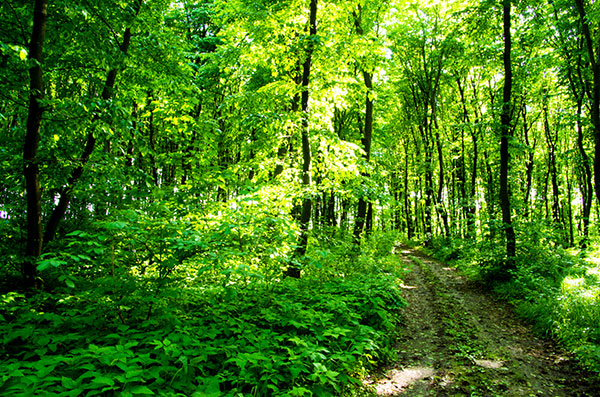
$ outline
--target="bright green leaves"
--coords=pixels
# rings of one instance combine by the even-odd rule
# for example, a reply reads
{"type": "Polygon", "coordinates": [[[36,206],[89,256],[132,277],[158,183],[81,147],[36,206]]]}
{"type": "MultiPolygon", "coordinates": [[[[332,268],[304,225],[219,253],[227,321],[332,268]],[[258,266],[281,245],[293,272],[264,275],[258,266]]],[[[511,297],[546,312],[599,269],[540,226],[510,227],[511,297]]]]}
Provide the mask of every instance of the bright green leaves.
{"type": "Polygon", "coordinates": [[[91,327],[85,320],[89,315],[102,317],[108,306],[92,304],[103,296],[104,291],[91,291],[76,298],[68,295],[39,295],[36,301],[26,301],[22,295],[4,295],[0,307],[7,320],[0,323],[1,343],[7,354],[0,368],[0,392],[4,394],[26,394],[35,389],[62,396],[97,395],[113,391],[126,395],[159,395],[179,393],[190,395],[197,391],[210,395],[255,392],[259,394],[325,395],[339,393],[347,382],[358,382],[356,376],[372,365],[367,362],[386,358],[392,344],[388,333],[397,319],[394,313],[404,305],[392,280],[381,275],[334,279],[326,282],[315,278],[280,284],[272,288],[239,291],[235,301],[215,299],[213,293],[194,294],[191,288],[170,306],[170,312],[152,321],[135,322],[125,326],[107,318],[101,327],[91,327]],[[35,360],[19,360],[20,356],[35,360]],[[53,309],[42,311],[42,306],[53,309]]]}

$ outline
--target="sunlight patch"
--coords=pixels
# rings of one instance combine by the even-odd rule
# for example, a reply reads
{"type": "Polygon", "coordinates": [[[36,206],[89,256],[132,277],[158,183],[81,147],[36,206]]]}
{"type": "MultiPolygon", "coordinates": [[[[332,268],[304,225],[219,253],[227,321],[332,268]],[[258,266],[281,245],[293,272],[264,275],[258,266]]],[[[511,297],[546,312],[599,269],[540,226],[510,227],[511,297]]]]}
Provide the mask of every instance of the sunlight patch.
{"type": "Polygon", "coordinates": [[[475,364],[481,367],[487,368],[490,369],[497,369],[501,368],[504,364],[504,361],[484,360],[477,359],[473,361],[475,362],[475,364]]]}
{"type": "Polygon", "coordinates": [[[400,286],[400,288],[405,289],[416,289],[419,287],[415,286],[412,286],[406,285],[402,283],[400,286]]]}
{"type": "Polygon", "coordinates": [[[380,379],[376,384],[377,395],[394,395],[403,389],[420,380],[430,378],[434,376],[435,372],[431,367],[412,367],[410,368],[406,368],[402,370],[396,369],[388,372],[383,379],[380,379]]]}
{"type": "Polygon", "coordinates": [[[416,289],[419,287],[413,286],[401,285],[400,287],[403,289],[416,289]]]}

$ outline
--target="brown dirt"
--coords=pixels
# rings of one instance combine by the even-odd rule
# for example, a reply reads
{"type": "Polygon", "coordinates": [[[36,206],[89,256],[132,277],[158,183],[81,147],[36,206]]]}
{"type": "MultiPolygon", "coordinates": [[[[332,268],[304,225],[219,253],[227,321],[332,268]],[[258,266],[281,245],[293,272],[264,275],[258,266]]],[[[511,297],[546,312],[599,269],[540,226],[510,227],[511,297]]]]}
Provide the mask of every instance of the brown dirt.
{"type": "Polygon", "coordinates": [[[403,312],[403,329],[397,345],[398,356],[395,362],[368,381],[378,395],[443,396],[600,396],[600,383],[598,377],[579,368],[573,357],[556,346],[553,342],[536,336],[528,325],[516,316],[509,305],[498,300],[481,286],[466,279],[453,268],[432,259],[416,250],[403,246],[398,249],[403,264],[413,270],[404,279],[404,296],[409,305],[403,312]]]}

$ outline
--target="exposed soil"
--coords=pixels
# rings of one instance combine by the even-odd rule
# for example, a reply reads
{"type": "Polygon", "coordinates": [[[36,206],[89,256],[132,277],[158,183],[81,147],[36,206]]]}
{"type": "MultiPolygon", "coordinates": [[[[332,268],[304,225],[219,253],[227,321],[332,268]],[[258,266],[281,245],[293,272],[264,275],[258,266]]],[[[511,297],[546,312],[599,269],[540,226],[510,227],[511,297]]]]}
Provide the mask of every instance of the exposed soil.
{"type": "Polygon", "coordinates": [[[403,312],[403,330],[397,347],[399,352],[397,360],[368,382],[376,389],[377,395],[442,396],[600,396],[600,384],[598,376],[582,370],[571,355],[557,347],[553,342],[536,336],[528,325],[516,316],[509,305],[498,300],[481,286],[466,279],[453,268],[436,261],[413,249],[403,246],[399,250],[399,255],[406,266],[413,270],[404,279],[404,295],[409,305],[403,312]]]}

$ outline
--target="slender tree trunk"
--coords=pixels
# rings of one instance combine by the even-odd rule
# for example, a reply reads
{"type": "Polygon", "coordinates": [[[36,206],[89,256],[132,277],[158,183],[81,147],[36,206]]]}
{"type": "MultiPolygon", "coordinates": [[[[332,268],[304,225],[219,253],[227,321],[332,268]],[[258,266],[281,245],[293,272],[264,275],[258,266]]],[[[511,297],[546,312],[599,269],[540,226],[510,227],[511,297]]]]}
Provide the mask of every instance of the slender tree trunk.
{"type": "Polygon", "coordinates": [[[432,241],[433,235],[433,216],[432,218],[431,213],[433,198],[433,173],[431,161],[432,154],[432,150],[428,147],[430,143],[426,142],[425,144],[426,146],[425,183],[425,197],[423,213],[424,217],[425,227],[425,244],[430,245],[432,241]]]}
{"type": "Polygon", "coordinates": [[[365,233],[367,237],[372,233],[373,229],[374,219],[373,221],[374,216],[373,211],[373,204],[372,202],[368,202],[366,218],[365,227],[365,233]]]}
{"type": "Polygon", "coordinates": [[[589,225],[592,202],[592,193],[593,189],[592,182],[592,172],[589,165],[589,160],[584,145],[584,139],[583,128],[581,120],[582,106],[582,101],[580,98],[577,103],[577,145],[581,159],[580,160],[583,183],[581,184],[582,206],[583,236],[581,243],[582,248],[586,248],[587,246],[589,235],[589,225]]]}
{"type": "Polygon", "coordinates": [[[552,215],[553,221],[556,227],[560,228],[561,234],[564,233],[564,225],[562,217],[562,211],[560,205],[560,191],[558,181],[558,173],[556,163],[556,142],[557,136],[553,136],[550,128],[547,105],[545,102],[543,106],[544,130],[548,147],[548,160],[551,185],[552,185],[552,215]]]}
{"type": "Polygon", "coordinates": [[[329,197],[327,205],[327,225],[333,228],[337,227],[337,223],[335,209],[336,198],[335,194],[332,190],[329,195],[329,197]]]}
{"type": "Polygon", "coordinates": [[[26,183],[27,211],[27,240],[25,252],[25,260],[22,267],[25,287],[29,289],[36,286],[36,262],[41,254],[43,244],[41,218],[41,193],[37,155],[39,146],[41,123],[44,110],[40,102],[44,97],[44,90],[42,65],[42,53],[47,21],[47,0],[36,0],[34,6],[34,17],[32,33],[29,49],[29,57],[33,65],[29,70],[30,80],[30,90],[29,107],[26,128],[26,133],[23,156],[24,164],[24,175],[26,183]]]}
{"type": "Polygon", "coordinates": [[[534,167],[534,158],[536,143],[535,138],[532,145],[530,142],[529,135],[529,124],[527,120],[528,113],[526,104],[524,102],[522,106],[523,126],[524,138],[528,151],[527,151],[526,174],[526,181],[524,199],[523,204],[524,212],[524,216],[529,219],[530,211],[530,200],[532,188],[533,173],[534,167]]]}
{"type": "MultiPolygon", "coordinates": [[[[367,90],[365,102],[365,117],[362,142],[365,152],[365,160],[368,164],[370,160],[371,154],[371,148],[373,125],[373,121],[372,74],[368,72],[363,72],[364,83],[367,90]]],[[[369,204],[365,198],[361,197],[358,204],[356,221],[354,231],[354,238],[357,243],[360,243],[361,237],[367,217],[369,204]]]]}
{"type": "Polygon", "coordinates": [[[468,203],[469,199],[466,192],[466,160],[465,162],[466,155],[464,135],[464,129],[461,127],[461,142],[460,155],[457,161],[456,168],[457,169],[456,176],[456,183],[458,187],[459,196],[458,200],[460,203],[458,215],[459,220],[458,225],[460,234],[464,237],[463,231],[464,229],[464,223],[467,219],[469,215],[468,210],[468,203]]]}
{"type": "Polygon", "coordinates": [[[138,104],[134,99],[132,106],[132,123],[131,136],[127,150],[126,155],[126,163],[127,167],[131,168],[133,166],[134,160],[135,139],[137,131],[138,125],[138,104]]]}
{"type": "MultiPolygon", "coordinates": [[[[158,173],[158,169],[156,163],[154,154],[156,153],[155,137],[155,133],[154,112],[150,110],[150,116],[148,122],[148,127],[150,150],[149,156],[152,179],[156,187],[160,186],[160,181],[158,173]]],[[[151,96],[148,96],[148,105],[150,106],[152,101],[151,96]]]]}
{"type": "Polygon", "coordinates": [[[574,240],[573,216],[572,201],[572,191],[570,178],[570,174],[568,166],[566,172],[567,194],[567,198],[568,204],[567,208],[569,223],[569,246],[572,247],[575,245],[574,240]]]}
{"type": "Polygon", "coordinates": [[[435,137],[438,157],[439,169],[439,176],[437,196],[437,206],[438,212],[442,220],[443,229],[445,237],[449,237],[450,233],[450,229],[448,220],[448,216],[443,199],[443,192],[445,185],[445,181],[444,162],[442,148],[441,144],[440,137],[438,130],[436,129],[435,137]]]}
{"type": "Polygon", "coordinates": [[[511,52],[511,0],[503,0],[504,44],[504,77],[503,100],[501,119],[500,169],[500,201],[506,241],[506,253],[509,260],[508,267],[514,266],[512,259],[516,254],[516,238],[511,218],[510,190],[509,189],[509,161],[510,163],[509,149],[510,139],[512,138],[511,115],[512,77],[511,52]]]}
{"type": "Polygon", "coordinates": [[[340,224],[340,228],[343,233],[344,234],[349,231],[348,224],[348,214],[350,206],[350,201],[347,199],[342,199],[341,204],[340,224]]]}
{"type": "MultiPolygon", "coordinates": [[[[468,209],[468,225],[469,235],[473,238],[477,236],[476,221],[476,205],[477,183],[478,170],[479,150],[478,142],[481,135],[480,126],[479,127],[480,121],[479,113],[475,106],[474,108],[475,126],[470,129],[471,138],[473,147],[473,152],[471,172],[470,195],[468,209]]],[[[477,91],[475,83],[473,83],[473,95],[475,100],[477,100],[477,91]]]]}
{"type": "Polygon", "coordinates": [[[550,217],[550,213],[548,195],[548,184],[550,176],[550,165],[548,164],[545,175],[544,179],[543,188],[544,206],[545,208],[545,218],[549,218],[550,217]]]}
{"type": "MultiPolygon", "coordinates": [[[[306,58],[303,65],[302,84],[301,106],[302,114],[302,145],[303,163],[302,184],[308,189],[311,184],[311,167],[312,157],[309,136],[309,116],[308,112],[309,92],[310,75],[314,45],[311,38],[317,34],[317,28],[316,24],[317,16],[317,0],[310,0],[309,33],[308,45],[306,51],[306,58]]],[[[305,197],[303,200],[300,221],[300,235],[298,247],[295,254],[299,257],[303,257],[306,253],[308,241],[308,235],[312,209],[312,201],[310,197],[305,197]]],[[[287,270],[286,275],[295,278],[299,278],[301,274],[301,269],[295,266],[290,265],[287,270]]]]}
{"type": "Polygon", "coordinates": [[[409,240],[413,238],[414,234],[411,209],[411,203],[409,199],[408,186],[409,181],[408,174],[408,142],[405,154],[404,182],[404,191],[403,195],[404,199],[405,214],[406,222],[406,229],[407,237],[409,240]]]}

